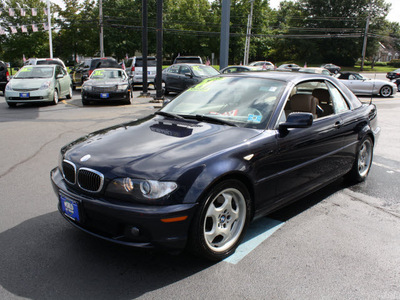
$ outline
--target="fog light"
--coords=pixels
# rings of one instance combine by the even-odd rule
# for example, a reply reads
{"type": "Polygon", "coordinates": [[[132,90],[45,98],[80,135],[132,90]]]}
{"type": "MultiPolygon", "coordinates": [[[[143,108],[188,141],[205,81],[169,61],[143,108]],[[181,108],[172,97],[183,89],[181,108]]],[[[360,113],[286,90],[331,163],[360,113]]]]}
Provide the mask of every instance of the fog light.
{"type": "Polygon", "coordinates": [[[130,231],[132,235],[136,237],[140,235],[140,230],[136,227],[132,227],[130,231]]]}

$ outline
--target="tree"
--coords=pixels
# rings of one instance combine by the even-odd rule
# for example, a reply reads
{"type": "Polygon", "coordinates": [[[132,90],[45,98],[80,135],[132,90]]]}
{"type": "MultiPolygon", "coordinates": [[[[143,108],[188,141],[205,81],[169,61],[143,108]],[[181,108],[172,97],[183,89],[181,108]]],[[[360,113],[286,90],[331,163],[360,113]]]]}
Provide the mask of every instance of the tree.
{"type": "Polygon", "coordinates": [[[0,25],[2,29],[6,31],[6,35],[1,35],[0,38],[1,43],[0,48],[0,53],[3,60],[11,62],[14,65],[22,65],[22,58],[24,54],[27,57],[48,57],[49,53],[48,32],[43,29],[43,23],[47,23],[47,17],[44,13],[43,9],[46,7],[44,3],[38,0],[7,0],[9,1],[2,2],[0,7],[4,13],[0,15],[0,25]],[[7,13],[9,8],[15,8],[15,15],[11,16],[7,13]],[[31,8],[37,8],[37,16],[32,16],[31,8]],[[36,25],[40,29],[36,32],[33,32],[32,24],[36,25]],[[23,7],[26,11],[26,16],[21,16],[20,11],[23,7]],[[23,33],[21,30],[22,26],[26,27],[28,33],[23,33]],[[14,27],[18,31],[15,33],[11,33],[11,27],[14,27]]]}

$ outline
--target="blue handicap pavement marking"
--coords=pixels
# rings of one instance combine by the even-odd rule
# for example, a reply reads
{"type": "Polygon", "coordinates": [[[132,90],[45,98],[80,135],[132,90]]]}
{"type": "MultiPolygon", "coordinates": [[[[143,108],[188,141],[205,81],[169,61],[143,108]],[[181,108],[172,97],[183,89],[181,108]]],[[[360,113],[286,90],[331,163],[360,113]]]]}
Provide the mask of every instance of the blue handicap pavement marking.
{"type": "Polygon", "coordinates": [[[235,253],[224,260],[226,262],[233,264],[237,264],[247,255],[265,240],[269,237],[285,223],[283,222],[267,218],[261,218],[251,224],[248,230],[244,239],[237,249],[235,253]]]}

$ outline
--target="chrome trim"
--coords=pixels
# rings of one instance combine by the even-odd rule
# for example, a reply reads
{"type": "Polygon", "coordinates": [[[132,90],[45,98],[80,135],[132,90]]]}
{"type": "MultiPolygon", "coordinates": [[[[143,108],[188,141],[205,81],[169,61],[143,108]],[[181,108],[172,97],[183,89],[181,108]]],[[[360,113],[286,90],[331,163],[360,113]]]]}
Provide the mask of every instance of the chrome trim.
{"type": "Polygon", "coordinates": [[[104,175],[101,173],[95,170],[89,168],[81,167],[76,174],[76,180],[78,184],[79,187],[83,190],[88,192],[95,193],[100,192],[103,187],[104,181],[104,175]],[[82,169],[83,170],[91,172],[99,176],[100,178],[100,184],[98,190],[94,191],[90,190],[88,190],[82,187],[79,182],[79,173],[82,169]]]}
{"type": "Polygon", "coordinates": [[[71,184],[75,185],[76,184],[76,180],[77,172],[76,165],[72,162],[68,160],[65,159],[61,162],[64,162],[72,166],[74,170],[74,182],[70,182],[65,176],[64,169],[63,170],[63,165],[61,165],[62,169],[62,175],[65,181],[66,181],[71,184]]]}

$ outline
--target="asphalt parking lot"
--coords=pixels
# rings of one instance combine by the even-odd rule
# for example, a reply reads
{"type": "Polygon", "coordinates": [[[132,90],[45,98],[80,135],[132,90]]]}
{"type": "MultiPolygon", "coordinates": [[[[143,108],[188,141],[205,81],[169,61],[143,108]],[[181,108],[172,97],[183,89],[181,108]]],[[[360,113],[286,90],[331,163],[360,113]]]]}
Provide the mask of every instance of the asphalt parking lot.
{"type": "MultiPolygon", "coordinates": [[[[79,91],[75,91],[72,100],[62,100],[57,106],[39,105],[22,105],[10,110],[0,92],[0,252],[0,299],[208,299],[214,298],[225,299],[400,299],[400,150],[400,92],[387,99],[372,97],[378,108],[379,121],[382,131],[375,152],[374,163],[367,181],[358,185],[348,186],[340,180],[284,209],[255,222],[238,251],[227,260],[217,263],[203,261],[186,253],[174,254],[124,247],[99,240],[75,229],[67,223],[57,211],[57,197],[50,186],[49,171],[57,165],[59,149],[65,144],[83,135],[108,126],[143,117],[160,108],[160,104],[150,102],[150,98],[141,98],[137,88],[133,105],[98,105],[82,106],[79,91]]],[[[370,101],[370,97],[362,97],[362,101],[370,101]]]]}

